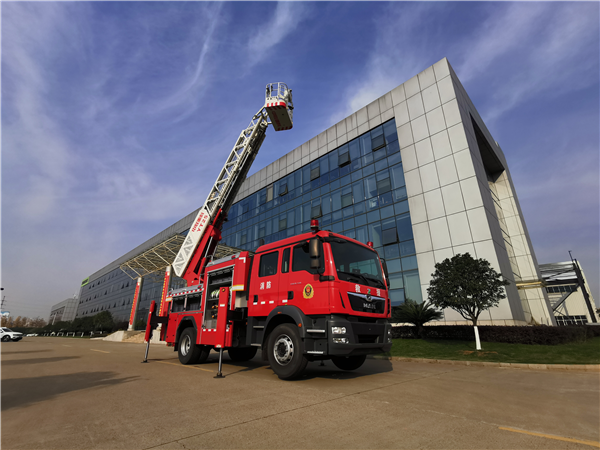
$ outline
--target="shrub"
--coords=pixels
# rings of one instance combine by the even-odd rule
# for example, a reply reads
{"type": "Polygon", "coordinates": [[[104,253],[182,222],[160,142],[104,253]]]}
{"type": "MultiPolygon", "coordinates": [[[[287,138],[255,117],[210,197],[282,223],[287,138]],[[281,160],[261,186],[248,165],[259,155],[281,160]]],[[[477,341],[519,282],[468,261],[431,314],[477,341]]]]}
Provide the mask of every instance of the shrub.
{"type": "Polygon", "coordinates": [[[428,322],[434,320],[440,320],[443,316],[440,310],[438,311],[426,302],[420,303],[407,298],[404,304],[393,308],[392,315],[392,320],[396,322],[405,323],[410,323],[415,326],[414,330],[420,338],[423,329],[423,325],[428,322]]]}
{"type": "MultiPolygon", "coordinates": [[[[536,345],[554,345],[578,342],[582,342],[596,335],[600,334],[600,330],[594,330],[600,327],[580,326],[563,326],[559,327],[537,326],[479,326],[479,333],[482,341],[491,342],[536,345]]],[[[464,325],[449,325],[447,326],[432,326],[424,327],[422,333],[423,339],[457,340],[472,341],[473,327],[464,325]]],[[[407,326],[392,328],[392,338],[414,338],[412,327],[407,326]]]]}

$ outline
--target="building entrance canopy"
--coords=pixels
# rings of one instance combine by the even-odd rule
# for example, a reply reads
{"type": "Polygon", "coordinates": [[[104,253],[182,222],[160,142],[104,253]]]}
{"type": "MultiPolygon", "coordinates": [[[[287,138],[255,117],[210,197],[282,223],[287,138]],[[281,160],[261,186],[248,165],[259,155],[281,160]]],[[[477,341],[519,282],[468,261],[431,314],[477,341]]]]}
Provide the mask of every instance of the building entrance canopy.
{"type": "MultiPolygon", "coordinates": [[[[128,260],[120,265],[120,269],[133,279],[146,276],[164,270],[172,264],[179,250],[186,237],[178,234],[162,242],[148,250],[128,260]]],[[[216,249],[213,258],[217,259],[240,252],[240,249],[219,244],[216,249]]]]}

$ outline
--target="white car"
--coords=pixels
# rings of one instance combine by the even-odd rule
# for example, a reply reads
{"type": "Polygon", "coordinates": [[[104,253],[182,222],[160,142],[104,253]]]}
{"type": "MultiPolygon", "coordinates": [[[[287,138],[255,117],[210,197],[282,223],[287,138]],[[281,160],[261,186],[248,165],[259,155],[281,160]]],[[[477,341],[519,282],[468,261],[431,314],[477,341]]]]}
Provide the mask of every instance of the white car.
{"type": "Polygon", "coordinates": [[[4,327],[0,327],[0,341],[4,342],[13,341],[18,341],[22,339],[23,338],[23,334],[18,332],[13,331],[8,328],[4,327]]]}

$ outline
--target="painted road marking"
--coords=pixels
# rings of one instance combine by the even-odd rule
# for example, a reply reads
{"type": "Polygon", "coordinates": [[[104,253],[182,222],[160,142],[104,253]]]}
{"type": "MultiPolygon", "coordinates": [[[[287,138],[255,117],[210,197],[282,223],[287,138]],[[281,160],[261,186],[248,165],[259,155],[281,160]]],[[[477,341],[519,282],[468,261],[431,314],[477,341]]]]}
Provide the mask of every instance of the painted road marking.
{"type": "Polygon", "coordinates": [[[105,353],[109,353],[111,352],[99,350],[93,349],[89,349],[92,351],[100,352],[105,353]]]}
{"type": "Polygon", "coordinates": [[[180,364],[178,363],[173,363],[162,361],[157,361],[157,362],[181,367],[195,369],[212,373],[214,373],[214,371],[198,367],[180,364]]]}
{"type": "Polygon", "coordinates": [[[501,430],[509,431],[519,433],[551,439],[582,444],[600,448],[600,442],[592,441],[581,440],[551,435],[540,433],[532,432],[511,428],[503,427],[499,427],[500,431],[501,430]]]}

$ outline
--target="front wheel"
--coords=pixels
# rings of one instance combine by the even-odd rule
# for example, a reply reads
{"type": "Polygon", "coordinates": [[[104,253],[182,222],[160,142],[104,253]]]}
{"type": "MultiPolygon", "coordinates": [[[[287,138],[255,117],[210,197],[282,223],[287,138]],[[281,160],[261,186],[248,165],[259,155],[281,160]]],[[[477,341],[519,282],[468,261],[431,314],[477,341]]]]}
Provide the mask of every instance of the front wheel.
{"type": "Polygon", "coordinates": [[[359,355],[357,356],[348,356],[350,357],[334,356],[332,357],[332,361],[336,367],[340,369],[349,371],[357,369],[362,366],[366,359],[366,355],[359,355]]]}
{"type": "Polygon", "coordinates": [[[194,328],[190,327],[185,329],[184,329],[181,335],[179,344],[178,353],[179,360],[183,365],[193,364],[206,361],[211,350],[205,346],[196,345],[196,332],[194,328]]]}
{"type": "Polygon", "coordinates": [[[8,336],[3,336],[2,338],[2,342],[6,342],[10,341],[10,337],[8,336]]]}
{"type": "Polygon", "coordinates": [[[307,359],[302,352],[300,337],[296,325],[285,323],[276,327],[270,335],[267,348],[268,352],[268,359],[271,367],[281,380],[286,380],[295,378],[303,373],[308,363],[307,359]]]}

